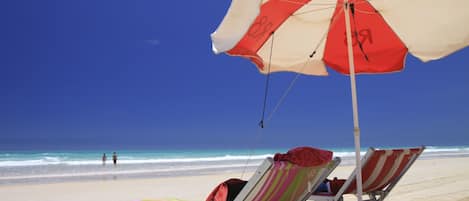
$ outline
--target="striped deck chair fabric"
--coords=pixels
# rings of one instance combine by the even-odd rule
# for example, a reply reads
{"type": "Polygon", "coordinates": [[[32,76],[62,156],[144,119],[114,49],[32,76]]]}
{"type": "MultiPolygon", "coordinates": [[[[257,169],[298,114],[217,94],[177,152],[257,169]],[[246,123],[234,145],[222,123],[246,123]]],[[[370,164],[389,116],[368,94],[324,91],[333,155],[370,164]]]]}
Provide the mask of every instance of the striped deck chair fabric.
{"type": "MultiPolygon", "coordinates": [[[[369,200],[374,201],[381,201],[385,198],[400,179],[420,155],[425,148],[423,145],[422,147],[397,149],[385,149],[379,150],[372,148],[370,148],[365,156],[362,160],[362,182],[363,194],[369,196],[369,200]]],[[[336,195],[315,195],[310,198],[312,200],[331,200],[335,201],[342,200],[342,194],[356,194],[356,169],[354,171],[339,190],[336,195]]]]}
{"type": "Polygon", "coordinates": [[[310,167],[304,167],[285,161],[273,161],[272,158],[267,158],[264,162],[258,169],[253,176],[248,182],[235,199],[235,201],[298,201],[305,200],[310,196],[312,191],[316,189],[320,184],[340,162],[340,158],[337,157],[328,163],[323,165],[310,167]]]}

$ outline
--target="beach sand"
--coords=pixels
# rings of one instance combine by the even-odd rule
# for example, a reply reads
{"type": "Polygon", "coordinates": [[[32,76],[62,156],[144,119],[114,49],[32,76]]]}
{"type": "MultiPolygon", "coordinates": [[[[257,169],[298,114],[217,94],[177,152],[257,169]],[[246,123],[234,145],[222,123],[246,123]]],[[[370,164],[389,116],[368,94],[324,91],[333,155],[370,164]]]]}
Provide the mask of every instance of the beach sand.
{"type": "MultiPolygon", "coordinates": [[[[100,181],[88,181],[42,184],[21,184],[0,186],[0,200],[5,201],[123,201],[136,201],[140,200],[153,201],[203,201],[216,185],[227,178],[240,177],[241,173],[175,177],[140,179],[119,179],[100,181]]],[[[446,158],[419,160],[415,163],[386,199],[388,201],[469,201],[469,157],[461,158],[446,158]]],[[[348,177],[354,167],[341,165],[330,175],[342,178],[348,177]]],[[[353,195],[345,197],[345,200],[356,200],[353,195]]],[[[247,173],[245,177],[250,177],[247,173]]]]}

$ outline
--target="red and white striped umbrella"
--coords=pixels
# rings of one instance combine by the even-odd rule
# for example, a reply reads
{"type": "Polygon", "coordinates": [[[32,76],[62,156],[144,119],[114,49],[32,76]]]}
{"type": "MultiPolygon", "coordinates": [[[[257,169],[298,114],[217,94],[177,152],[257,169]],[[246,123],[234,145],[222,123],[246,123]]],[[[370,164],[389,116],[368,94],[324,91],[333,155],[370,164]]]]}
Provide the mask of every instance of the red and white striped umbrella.
{"type": "MultiPolygon", "coordinates": [[[[361,170],[360,153],[360,135],[357,100],[355,81],[355,73],[385,73],[401,71],[404,67],[406,55],[410,53],[423,61],[439,59],[451,53],[469,45],[469,11],[469,0],[232,0],[231,6],[219,27],[212,35],[212,47],[215,54],[224,52],[230,55],[244,57],[251,60],[258,68],[260,72],[265,74],[273,72],[288,71],[312,75],[327,75],[326,66],[344,74],[350,74],[353,108],[354,134],[356,154],[356,168],[361,170]]],[[[357,199],[362,201],[362,190],[361,171],[357,171],[357,199]]]]}
{"type": "MultiPolygon", "coordinates": [[[[325,65],[341,73],[349,73],[343,0],[233,0],[224,20],[212,35],[213,45],[213,52],[218,53],[224,52],[231,55],[241,56],[252,60],[263,74],[267,72],[270,63],[270,72],[289,71],[314,75],[327,75],[325,65]],[[273,40],[273,50],[271,50],[273,40]]],[[[394,72],[402,70],[405,58],[408,52],[424,61],[438,59],[464,47],[469,44],[469,0],[350,0],[351,8],[351,24],[354,58],[357,73],[375,73],[394,72]]]]}

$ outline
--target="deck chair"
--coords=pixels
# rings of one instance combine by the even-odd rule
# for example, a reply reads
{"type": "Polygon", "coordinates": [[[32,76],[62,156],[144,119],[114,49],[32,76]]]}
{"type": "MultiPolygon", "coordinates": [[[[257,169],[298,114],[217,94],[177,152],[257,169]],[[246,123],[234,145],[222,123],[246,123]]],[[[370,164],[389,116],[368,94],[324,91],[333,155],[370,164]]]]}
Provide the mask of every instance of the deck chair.
{"type": "Polygon", "coordinates": [[[307,200],[319,185],[332,171],[340,162],[340,158],[336,157],[328,163],[319,166],[305,167],[293,164],[287,161],[275,161],[269,157],[263,161],[252,177],[248,181],[236,197],[234,201],[302,201],[307,200]]]}
{"type": "MultiPolygon", "coordinates": [[[[372,148],[369,149],[362,160],[362,181],[363,195],[369,195],[369,201],[380,201],[384,200],[398,182],[424,150],[424,145],[423,147],[396,149],[385,149],[379,150],[372,148]]],[[[308,200],[321,201],[343,201],[343,194],[356,194],[356,169],[355,169],[336,194],[326,193],[316,193],[308,200]]]]}

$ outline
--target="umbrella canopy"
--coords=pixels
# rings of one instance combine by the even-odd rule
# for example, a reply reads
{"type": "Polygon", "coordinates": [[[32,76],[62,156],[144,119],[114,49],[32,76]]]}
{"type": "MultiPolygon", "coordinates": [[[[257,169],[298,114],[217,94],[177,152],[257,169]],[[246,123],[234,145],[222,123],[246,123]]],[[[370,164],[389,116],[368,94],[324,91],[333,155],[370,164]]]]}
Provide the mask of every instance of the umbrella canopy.
{"type": "MultiPolygon", "coordinates": [[[[214,53],[226,52],[227,54],[245,57],[254,62],[262,73],[267,73],[267,67],[270,63],[270,72],[289,71],[313,75],[327,75],[326,65],[341,73],[349,74],[348,65],[345,23],[343,5],[343,0],[273,0],[267,1],[233,0],[227,14],[218,28],[212,35],[214,53]],[[272,55],[270,50],[274,40],[272,55]]],[[[465,24],[469,23],[469,0],[351,0],[351,10],[350,14],[354,57],[356,69],[355,73],[377,73],[394,72],[402,70],[407,52],[424,61],[438,59],[464,47],[469,44],[469,29],[465,24]]]]}
{"type": "MultiPolygon", "coordinates": [[[[241,0],[233,0],[227,14],[218,28],[212,35],[212,48],[215,53],[225,52],[230,55],[240,56],[251,60],[258,68],[261,73],[288,71],[312,75],[327,75],[326,65],[340,73],[350,74],[352,97],[355,148],[356,156],[356,169],[361,170],[360,153],[360,133],[358,117],[358,109],[355,80],[355,73],[383,73],[396,72],[403,69],[406,55],[409,52],[423,61],[438,59],[469,45],[469,27],[463,25],[469,22],[469,13],[464,10],[469,7],[469,1],[465,0],[347,0],[267,0],[263,1],[241,0]]],[[[362,200],[362,190],[361,171],[358,170],[356,179],[357,185],[357,199],[362,200]]]]}

